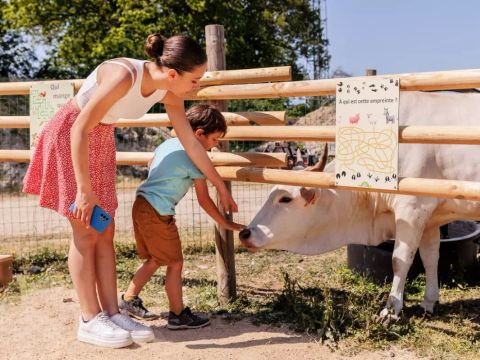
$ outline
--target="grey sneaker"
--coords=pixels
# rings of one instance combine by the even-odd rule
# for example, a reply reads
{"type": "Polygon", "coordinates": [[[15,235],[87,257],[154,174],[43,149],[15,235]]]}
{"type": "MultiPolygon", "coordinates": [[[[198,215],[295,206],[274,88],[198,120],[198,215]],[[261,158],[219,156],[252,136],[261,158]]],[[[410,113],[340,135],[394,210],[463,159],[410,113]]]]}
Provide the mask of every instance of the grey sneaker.
{"type": "Polygon", "coordinates": [[[126,310],[121,310],[121,312],[114,315],[110,317],[110,320],[119,327],[129,332],[133,340],[133,341],[144,342],[149,342],[153,341],[155,337],[153,330],[149,327],[142,324],[130,318],[126,310]]]}
{"type": "Polygon", "coordinates": [[[173,312],[169,312],[167,328],[172,330],[185,329],[195,329],[203,327],[209,325],[210,323],[209,319],[201,317],[194,315],[188,307],[185,307],[179,315],[174,314],[173,312]]]}
{"type": "Polygon", "coordinates": [[[127,311],[129,315],[137,319],[144,320],[154,320],[159,318],[159,315],[154,314],[144,307],[143,302],[141,298],[137,296],[132,300],[128,301],[124,300],[124,295],[122,294],[119,304],[119,308],[127,311]]]}

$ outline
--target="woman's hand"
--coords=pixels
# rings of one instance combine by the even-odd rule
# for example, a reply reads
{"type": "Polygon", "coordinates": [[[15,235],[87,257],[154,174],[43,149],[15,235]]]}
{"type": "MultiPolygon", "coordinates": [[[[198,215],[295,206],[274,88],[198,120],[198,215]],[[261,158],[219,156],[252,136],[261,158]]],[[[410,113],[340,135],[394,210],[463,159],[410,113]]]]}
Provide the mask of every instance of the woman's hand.
{"type": "Polygon", "coordinates": [[[76,196],[75,203],[75,208],[73,214],[73,216],[83,224],[86,228],[90,228],[90,221],[92,212],[94,207],[100,203],[95,193],[91,191],[78,191],[76,196]]]}

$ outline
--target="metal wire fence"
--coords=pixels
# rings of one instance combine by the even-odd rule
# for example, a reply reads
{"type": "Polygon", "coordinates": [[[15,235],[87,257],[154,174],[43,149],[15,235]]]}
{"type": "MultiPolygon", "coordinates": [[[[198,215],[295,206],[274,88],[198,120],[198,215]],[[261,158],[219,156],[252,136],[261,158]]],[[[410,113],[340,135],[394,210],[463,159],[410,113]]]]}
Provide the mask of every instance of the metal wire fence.
{"type": "MultiPolygon", "coordinates": [[[[13,253],[19,255],[31,254],[46,248],[63,251],[67,248],[71,234],[70,226],[67,220],[53,211],[39,207],[37,196],[24,195],[21,191],[22,181],[28,164],[10,163],[0,163],[0,253],[13,253]]],[[[205,246],[214,243],[214,224],[198,204],[194,190],[190,189],[182,201],[176,206],[177,224],[184,247],[193,246],[205,246]]],[[[131,211],[137,188],[147,176],[147,168],[142,166],[117,166],[117,193],[119,204],[116,216],[116,241],[132,242],[134,238],[131,216],[131,211]]],[[[248,224],[267,197],[272,185],[234,182],[232,186],[232,193],[239,206],[239,213],[234,214],[234,221],[241,223],[248,224]]],[[[155,128],[120,128],[116,130],[116,143],[118,151],[152,151],[168,136],[169,132],[155,128]]],[[[289,124],[310,125],[332,124],[331,114],[320,109],[307,115],[306,99],[297,99],[288,106],[287,111],[295,108],[296,116],[289,118],[289,124]]],[[[29,129],[0,129],[0,149],[29,149],[29,129]]],[[[13,115],[29,115],[28,96],[0,96],[0,116],[13,115]]],[[[235,141],[230,144],[231,152],[251,151],[263,143],[260,142],[235,141]]],[[[243,105],[241,101],[236,101],[234,111],[245,111],[253,109],[251,101],[243,105]]],[[[304,143],[299,146],[309,148],[312,153],[322,145],[304,143]]],[[[151,112],[163,112],[162,106],[156,106],[151,112]]],[[[212,199],[216,192],[210,187],[212,199]]],[[[255,110],[268,110],[263,107],[255,110]]]]}

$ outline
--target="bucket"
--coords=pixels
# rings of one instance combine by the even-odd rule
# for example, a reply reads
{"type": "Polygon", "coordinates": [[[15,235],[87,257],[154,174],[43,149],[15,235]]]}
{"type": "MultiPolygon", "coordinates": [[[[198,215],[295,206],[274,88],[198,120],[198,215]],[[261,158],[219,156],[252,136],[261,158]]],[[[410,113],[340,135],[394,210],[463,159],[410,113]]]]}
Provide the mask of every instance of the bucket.
{"type": "MultiPolygon", "coordinates": [[[[452,278],[458,277],[462,277],[476,264],[479,245],[478,244],[480,237],[480,227],[475,221],[456,221],[448,224],[448,238],[445,238],[446,231],[442,231],[440,242],[440,254],[438,268],[438,276],[441,283],[445,282],[452,278]]],[[[390,282],[393,280],[392,259],[394,244],[394,240],[388,240],[377,246],[372,246],[353,244],[347,246],[347,257],[348,267],[353,271],[370,277],[378,283],[390,282]]],[[[424,270],[418,250],[407,276],[407,280],[412,279],[424,271],[424,270]]]]}

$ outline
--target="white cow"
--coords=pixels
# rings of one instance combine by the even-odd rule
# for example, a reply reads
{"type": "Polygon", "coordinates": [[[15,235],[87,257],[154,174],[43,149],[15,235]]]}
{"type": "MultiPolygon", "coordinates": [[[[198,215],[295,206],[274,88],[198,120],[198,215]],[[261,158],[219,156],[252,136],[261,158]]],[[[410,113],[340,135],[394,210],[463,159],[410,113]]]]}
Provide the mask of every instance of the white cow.
{"type": "MultiPolygon", "coordinates": [[[[403,306],[403,293],[407,274],[417,249],[419,249],[426,273],[426,292],[421,305],[427,312],[431,312],[439,298],[437,272],[440,239],[439,226],[455,220],[466,219],[480,219],[480,202],[368,192],[281,186],[275,186],[261,209],[246,229],[240,233],[240,240],[247,248],[282,249],[297,253],[310,255],[328,252],[348,244],[377,245],[388,239],[396,238],[392,260],[394,276],[391,292],[385,308],[380,313],[381,318],[397,318],[403,306]]],[[[480,181],[480,145],[445,145],[399,144],[399,176],[407,177],[480,181]]],[[[470,93],[466,94],[450,92],[433,93],[415,92],[402,92],[400,98],[399,125],[461,125],[468,126],[480,124],[480,94],[470,93]]],[[[331,162],[324,171],[335,171],[331,162]]]]}

